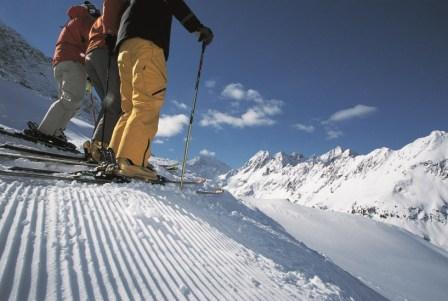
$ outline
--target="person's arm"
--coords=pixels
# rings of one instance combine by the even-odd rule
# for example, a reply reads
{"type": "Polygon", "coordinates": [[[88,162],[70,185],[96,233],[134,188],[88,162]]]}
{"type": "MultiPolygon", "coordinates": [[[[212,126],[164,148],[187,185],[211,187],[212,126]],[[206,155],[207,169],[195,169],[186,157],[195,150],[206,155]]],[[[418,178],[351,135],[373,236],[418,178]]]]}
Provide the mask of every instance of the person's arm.
{"type": "Polygon", "coordinates": [[[201,41],[207,44],[211,43],[213,38],[213,34],[211,30],[207,27],[203,25],[188,6],[183,0],[164,0],[167,4],[171,12],[180,23],[190,32],[194,32],[198,33],[199,37],[199,41],[201,41]]]}
{"type": "Polygon", "coordinates": [[[127,2],[126,0],[103,0],[103,33],[109,35],[116,36],[118,31],[121,16],[123,12],[123,8],[124,8],[127,2]]]}
{"type": "Polygon", "coordinates": [[[183,0],[164,0],[167,4],[171,12],[178,21],[190,32],[195,32],[199,30],[199,28],[203,26],[199,20],[183,0]]]}

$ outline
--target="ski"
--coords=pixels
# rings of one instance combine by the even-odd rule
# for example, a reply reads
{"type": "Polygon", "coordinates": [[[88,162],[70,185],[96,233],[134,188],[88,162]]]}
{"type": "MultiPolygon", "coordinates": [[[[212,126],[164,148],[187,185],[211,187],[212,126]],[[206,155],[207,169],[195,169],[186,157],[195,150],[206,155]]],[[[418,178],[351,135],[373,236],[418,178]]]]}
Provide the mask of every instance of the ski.
{"type": "MultiPolygon", "coordinates": [[[[54,153],[38,149],[21,146],[6,143],[4,144],[0,144],[0,149],[10,150],[21,154],[9,153],[4,153],[0,152],[0,157],[6,157],[12,159],[16,159],[21,158],[28,159],[34,161],[57,163],[72,165],[80,165],[94,167],[99,164],[87,161],[86,156],[80,156],[54,153]]],[[[160,167],[173,174],[178,170],[178,164],[176,163],[174,164],[154,164],[158,167],[160,167]]]]}
{"type": "Polygon", "coordinates": [[[211,189],[205,190],[201,189],[197,190],[196,191],[197,194],[210,195],[219,195],[224,193],[225,191],[224,189],[220,188],[215,188],[211,189]]]}
{"type": "Polygon", "coordinates": [[[14,177],[23,177],[40,179],[47,180],[59,180],[67,182],[71,182],[74,181],[83,183],[94,184],[101,184],[112,183],[113,181],[111,180],[92,177],[82,177],[74,175],[67,175],[59,174],[61,175],[52,174],[45,172],[46,173],[38,172],[33,172],[25,170],[22,171],[18,170],[6,170],[0,169],[0,175],[14,177]]]}
{"type": "Polygon", "coordinates": [[[26,159],[31,161],[44,162],[60,164],[71,165],[79,165],[91,167],[95,167],[99,165],[94,163],[90,163],[84,160],[80,159],[71,159],[53,158],[48,155],[42,156],[44,155],[37,155],[19,154],[4,152],[0,152],[0,158],[5,158],[14,160],[19,159],[26,159]]]}
{"type": "Polygon", "coordinates": [[[17,152],[30,154],[49,157],[54,158],[64,159],[71,160],[86,160],[85,156],[70,155],[55,153],[51,152],[27,147],[15,145],[13,144],[6,143],[4,144],[0,144],[0,148],[15,151],[17,152]]]}
{"type": "MultiPolygon", "coordinates": [[[[39,179],[43,180],[71,182],[75,181],[81,183],[92,184],[96,184],[100,185],[110,183],[115,183],[122,184],[131,182],[133,180],[139,181],[141,180],[122,177],[113,177],[105,178],[98,175],[91,171],[82,171],[75,173],[66,174],[55,171],[22,167],[12,167],[8,170],[0,169],[0,175],[12,177],[21,177],[39,179]]],[[[206,195],[219,195],[224,193],[224,190],[220,188],[214,188],[212,189],[199,189],[195,191],[197,194],[206,195]]],[[[143,181],[152,184],[159,184],[163,185],[168,183],[175,184],[180,184],[179,180],[165,179],[162,181],[143,181]]],[[[204,182],[201,178],[196,180],[184,181],[184,184],[189,185],[200,185],[204,182]]]]}
{"type": "Polygon", "coordinates": [[[15,130],[8,130],[2,127],[0,127],[0,134],[1,134],[21,139],[35,143],[38,143],[46,145],[46,146],[73,153],[81,153],[75,148],[77,147],[73,145],[69,147],[66,147],[49,142],[51,141],[46,141],[38,138],[27,135],[25,133],[15,130]]]}
{"type": "MultiPolygon", "coordinates": [[[[99,180],[99,182],[104,183],[109,183],[113,182],[118,183],[127,183],[133,180],[144,182],[152,184],[180,184],[180,179],[171,179],[164,177],[160,177],[160,180],[144,180],[125,177],[119,176],[120,177],[107,175],[101,172],[93,170],[84,170],[72,172],[67,174],[60,171],[55,170],[51,170],[45,169],[45,170],[27,167],[12,166],[14,167],[9,168],[8,172],[26,173],[30,175],[39,175],[40,178],[45,178],[46,175],[51,179],[56,179],[63,180],[62,178],[66,179],[70,181],[77,180],[84,182],[85,179],[99,180]]],[[[184,184],[191,185],[202,185],[207,180],[203,178],[195,178],[188,180],[184,181],[184,184]]],[[[2,174],[6,175],[5,173],[2,174]]]]}

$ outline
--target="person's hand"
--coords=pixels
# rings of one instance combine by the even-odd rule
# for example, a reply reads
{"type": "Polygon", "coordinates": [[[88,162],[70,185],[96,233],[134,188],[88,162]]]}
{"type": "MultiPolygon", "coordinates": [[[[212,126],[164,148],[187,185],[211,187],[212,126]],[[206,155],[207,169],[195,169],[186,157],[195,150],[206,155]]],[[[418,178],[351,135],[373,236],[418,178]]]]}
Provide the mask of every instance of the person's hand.
{"type": "Polygon", "coordinates": [[[198,36],[198,40],[199,42],[203,42],[205,45],[209,45],[212,41],[214,37],[213,33],[210,28],[209,28],[205,26],[201,26],[196,33],[198,36]]]}
{"type": "Polygon", "coordinates": [[[109,54],[112,55],[115,49],[117,38],[116,36],[109,34],[107,34],[105,38],[105,42],[108,49],[109,50],[109,54]]]}

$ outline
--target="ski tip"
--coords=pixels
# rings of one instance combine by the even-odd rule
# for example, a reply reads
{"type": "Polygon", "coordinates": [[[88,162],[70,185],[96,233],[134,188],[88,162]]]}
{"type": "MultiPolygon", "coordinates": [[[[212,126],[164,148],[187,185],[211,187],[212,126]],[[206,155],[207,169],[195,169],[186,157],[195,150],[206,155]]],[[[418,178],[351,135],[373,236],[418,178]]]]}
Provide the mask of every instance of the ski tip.
{"type": "Polygon", "coordinates": [[[209,195],[219,195],[224,193],[225,191],[224,189],[220,188],[214,188],[216,189],[204,190],[196,190],[196,193],[200,194],[209,195]]]}

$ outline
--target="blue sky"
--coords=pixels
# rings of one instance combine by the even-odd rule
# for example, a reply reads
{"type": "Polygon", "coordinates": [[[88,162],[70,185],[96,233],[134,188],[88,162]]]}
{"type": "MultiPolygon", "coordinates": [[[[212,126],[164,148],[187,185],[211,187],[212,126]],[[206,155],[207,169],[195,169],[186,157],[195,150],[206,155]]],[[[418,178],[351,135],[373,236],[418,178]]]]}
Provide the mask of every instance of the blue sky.
{"type": "MultiPolygon", "coordinates": [[[[206,51],[203,76],[194,123],[190,154],[209,153],[233,166],[239,166],[258,150],[300,152],[308,156],[325,152],[339,145],[363,154],[379,147],[399,148],[419,137],[426,136],[433,130],[447,130],[448,96],[448,0],[422,0],[284,0],[280,1],[268,0],[191,0],[187,2],[204,24],[212,28],[215,34],[215,41],[206,51]]],[[[157,155],[177,159],[182,159],[184,137],[191,105],[200,47],[194,38],[175,21],[169,63],[169,90],[164,108],[159,134],[152,151],[157,155]]],[[[30,43],[51,57],[60,26],[65,23],[67,7],[78,2],[66,0],[0,0],[0,18],[23,35],[30,43]]]]}

